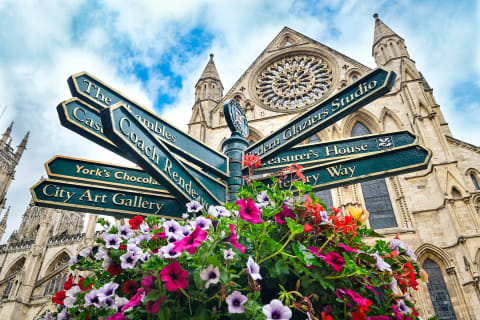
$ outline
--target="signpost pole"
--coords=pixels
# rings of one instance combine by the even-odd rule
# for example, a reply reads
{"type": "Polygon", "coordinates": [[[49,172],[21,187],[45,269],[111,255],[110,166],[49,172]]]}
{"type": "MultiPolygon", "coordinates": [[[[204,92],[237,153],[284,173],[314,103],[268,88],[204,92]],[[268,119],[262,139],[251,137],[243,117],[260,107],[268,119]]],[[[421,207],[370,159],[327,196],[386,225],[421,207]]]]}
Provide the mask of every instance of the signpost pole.
{"type": "Polygon", "coordinates": [[[248,141],[241,136],[239,132],[236,131],[232,133],[231,137],[225,140],[222,144],[222,150],[224,154],[228,157],[229,161],[229,169],[230,175],[227,181],[228,187],[227,200],[231,202],[237,199],[236,195],[238,191],[242,185],[242,158],[243,152],[249,145],[248,141]]]}

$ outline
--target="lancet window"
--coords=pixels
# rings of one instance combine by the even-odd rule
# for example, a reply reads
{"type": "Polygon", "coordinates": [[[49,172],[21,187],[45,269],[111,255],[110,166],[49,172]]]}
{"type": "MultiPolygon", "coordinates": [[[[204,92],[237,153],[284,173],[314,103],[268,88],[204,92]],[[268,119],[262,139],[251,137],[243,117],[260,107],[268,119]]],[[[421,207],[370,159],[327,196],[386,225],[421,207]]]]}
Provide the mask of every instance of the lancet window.
{"type": "MultiPolygon", "coordinates": [[[[362,192],[364,197],[366,208],[370,213],[369,222],[372,229],[380,229],[396,227],[397,225],[391,201],[389,195],[385,179],[376,179],[361,183],[362,192]]],[[[356,122],[352,129],[351,136],[357,136],[366,135],[371,133],[369,129],[365,125],[360,122],[356,122]]]]}
{"type": "Polygon", "coordinates": [[[423,267],[428,275],[429,280],[427,284],[430,296],[436,315],[439,320],[451,320],[456,318],[452,303],[440,268],[437,263],[430,259],[428,259],[424,262],[423,267]]]}

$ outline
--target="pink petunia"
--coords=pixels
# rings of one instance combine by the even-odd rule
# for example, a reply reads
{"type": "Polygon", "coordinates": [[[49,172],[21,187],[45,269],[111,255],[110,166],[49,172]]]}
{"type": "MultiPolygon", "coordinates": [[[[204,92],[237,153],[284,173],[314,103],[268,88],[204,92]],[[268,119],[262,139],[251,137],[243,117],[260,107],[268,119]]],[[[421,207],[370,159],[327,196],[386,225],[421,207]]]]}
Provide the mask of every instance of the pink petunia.
{"type": "Polygon", "coordinates": [[[264,222],[264,221],[260,219],[261,212],[260,211],[257,207],[252,199],[248,198],[246,202],[244,199],[239,199],[236,203],[240,208],[239,214],[242,219],[246,221],[253,223],[251,224],[256,224],[264,222]]]}
{"type": "Polygon", "coordinates": [[[368,307],[373,304],[371,303],[373,302],[368,299],[363,297],[359,294],[349,289],[344,288],[342,289],[338,289],[336,290],[336,294],[339,299],[344,300],[345,297],[349,297],[352,301],[361,307],[368,307]]]}
{"type": "Polygon", "coordinates": [[[329,252],[326,254],[325,261],[326,263],[332,266],[335,272],[340,272],[345,264],[345,261],[343,257],[337,253],[333,252],[329,252]]]}
{"type": "Polygon", "coordinates": [[[345,252],[352,252],[356,253],[358,252],[357,250],[346,245],[342,243],[341,243],[337,245],[339,246],[338,247],[342,248],[345,252]]]}
{"type": "Polygon", "coordinates": [[[165,301],[167,297],[165,296],[162,297],[155,301],[149,301],[148,300],[146,309],[148,313],[156,314],[159,312],[161,304],[165,301]]]}
{"type": "Polygon", "coordinates": [[[325,259],[326,257],[324,255],[320,254],[320,252],[319,248],[313,246],[309,246],[309,249],[310,253],[314,254],[315,255],[320,258],[325,259]]]}
{"type": "Polygon", "coordinates": [[[173,252],[181,252],[186,249],[189,254],[194,254],[199,246],[203,243],[207,236],[207,232],[201,229],[200,226],[197,226],[194,231],[187,236],[178,241],[174,242],[174,247],[173,252]]]}
{"type": "Polygon", "coordinates": [[[245,247],[239,244],[237,237],[237,236],[234,230],[235,226],[233,224],[229,224],[230,232],[231,230],[231,235],[228,239],[228,243],[229,241],[232,245],[234,247],[238,249],[244,254],[245,252],[245,247]]]}
{"type": "Polygon", "coordinates": [[[171,292],[179,289],[183,289],[187,288],[188,284],[188,272],[182,269],[178,261],[174,261],[174,262],[164,267],[160,272],[161,279],[165,284],[166,289],[171,292]]]}
{"type": "Polygon", "coordinates": [[[122,312],[132,307],[136,307],[136,306],[140,305],[144,297],[143,294],[143,289],[139,288],[137,291],[137,293],[133,296],[132,297],[127,304],[124,305],[121,309],[122,312]]]}
{"type": "Polygon", "coordinates": [[[296,216],[291,209],[284,205],[282,207],[282,211],[274,215],[275,219],[276,219],[277,223],[281,224],[286,223],[286,222],[285,218],[288,217],[294,219],[296,219],[296,216]]]}

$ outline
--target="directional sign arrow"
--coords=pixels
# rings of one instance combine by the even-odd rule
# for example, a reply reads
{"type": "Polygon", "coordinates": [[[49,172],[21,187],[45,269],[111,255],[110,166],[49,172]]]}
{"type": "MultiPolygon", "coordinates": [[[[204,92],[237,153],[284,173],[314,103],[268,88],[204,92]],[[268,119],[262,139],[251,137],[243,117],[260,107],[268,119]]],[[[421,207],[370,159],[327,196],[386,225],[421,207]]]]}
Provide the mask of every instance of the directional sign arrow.
{"type": "MultiPolygon", "coordinates": [[[[73,98],[58,104],[57,110],[62,125],[67,128],[121,156],[135,163],[135,158],[126,153],[121,151],[104,133],[103,127],[99,112],[93,107],[77,98],[73,98]]],[[[226,201],[226,185],[207,174],[193,167],[187,162],[182,162],[186,167],[189,173],[198,179],[219,199],[223,202],[226,201]]]]}
{"type": "Polygon", "coordinates": [[[273,157],[280,152],[289,148],[295,145],[351,113],[364,106],[378,97],[382,96],[392,88],[395,78],[395,73],[378,68],[363,77],[348,87],[342,90],[330,98],[297,117],[270,135],[250,146],[243,152],[246,154],[253,154],[259,156],[261,161],[264,162],[273,157]]]}
{"type": "Polygon", "coordinates": [[[204,169],[225,179],[228,179],[228,158],[224,155],[214,150],[198,140],[192,137],[170,124],[160,117],[151,111],[130,99],[93,76],[85,72],[81,72],[72,76],[67,80],[72,95],[87,102],[100,111],[113,105],[119,102],[124,102],[137,119],[140,121],[172,151],[204,169]]]}
{"type": "MultiPolygon", "coordinates": [[[[265,162],[262,167],[255,169],[255,174],[261,174],[280,170],[294,163],[301,165],[304,167],[337,160],[367,153],[375,152],[397,147],[413,144],[416,140],[416,136],[408,130],[388,133],[368,135],[328,142],[321,142],[304,145],[296,146],[286,151],[281,152],[265,162]]],[[[248,175],[248,169],[244,169],[244,173],[248,175]]]]}
{"type": "Polygon", "coordinates": [[[130,217],[139,214],[161,216],[172,218],[181,218],[182,212],[184,212],[184,206],[175,199],[172,195],[155,193],[141,192],[127,189],[115,188],[104,186],[57,180],[43,179],[31,188],[31,192],[34,203],[39,206],[107,215],[112,215],[118,218],[130,217]]]}
{"type": "MultiPolygon", "coordinates": [[[[419,145],[410,145],[377,152],[326,163],[316,166],[306,168],[302,171],[307,181],[313,188],[313,190],[322,190],[379,178],[402,174],[420,170],[427,168],[431,155],[431,151],[419,145]]],[[[279,183],[280,188],[289,188],[291,184],[291,177],[287,177],[279,183]]],[[[270,179],[265,178],[260,180],[266,184],[272,184],[270,179]]]]}
{"type": "MultiPolygon", "coordinates": [[[[174,195],[184,202],[188,202],[196,199],[206,211],[210,205],[215,205],[222,204],[222,201],[215,197],[212,192],[195,177],[187,171],[185,167],[169,150],[163,142],[156,138],[147,127],[144,126],[126,106],[123,102],[117,105],[101,111],[101,116],[105,134],[124,152],[136,160],[135,162],[162,184],[174,195]]],[[[225,192],[225,188],[221,191],[225,192]]]]}
{"type": "Polygon", "coordinates": [[[138,168],[123,166],[100,162],[57,155],[45,163],[45,167],[49,178],[56,179],[78,181],[94,184],[104,184],[110,186],[115,186],[133,189],[155,193],[168,193],[165,187],[160,184],[143,170],[138,168]]]}

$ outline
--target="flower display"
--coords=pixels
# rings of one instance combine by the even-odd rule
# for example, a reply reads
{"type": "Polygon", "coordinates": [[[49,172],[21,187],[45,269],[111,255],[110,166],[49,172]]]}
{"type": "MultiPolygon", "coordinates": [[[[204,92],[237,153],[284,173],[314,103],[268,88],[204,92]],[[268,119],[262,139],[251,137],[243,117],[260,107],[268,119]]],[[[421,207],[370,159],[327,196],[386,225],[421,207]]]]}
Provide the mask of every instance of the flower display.
{"type": "MultiPolygon", "coordinates": [[[[427,281],[426,272],[418,265],[413,251],[398,236],[388,241],[365,226],[368,212],[360,208],[348,207],[345,211],[335,208],[328,209],[311,191],[311,187],[303,182],[300,166],[293,165],[283,172],[292,182],[290,189],[280,189],[278,180],[274,179],[269,187],[248,179],[249,183],[240,189],[237,201],[220,206],[210,206],[207,210],[194,200],[183,210],[189,212],[178,220],[152,216],[133,216],[127,225],[115,225],[103,219],[98,220],[103,229],[93,248],[84,248],[72,262],[71,270],[84,273],[87,277],[78,279],[78,275],[68,278],[63,288],[52,297],[52,301],[59,309],[44,314],[43,319],[105,319],[109,320],[140,319],[257,319],[334,320],[339,319],[386,320],[390,319],[419,320],[411,294],[421,280],[427,281]]],[[[255,157],[247,160],[252,168],[260,165],[255,157]]]]}

